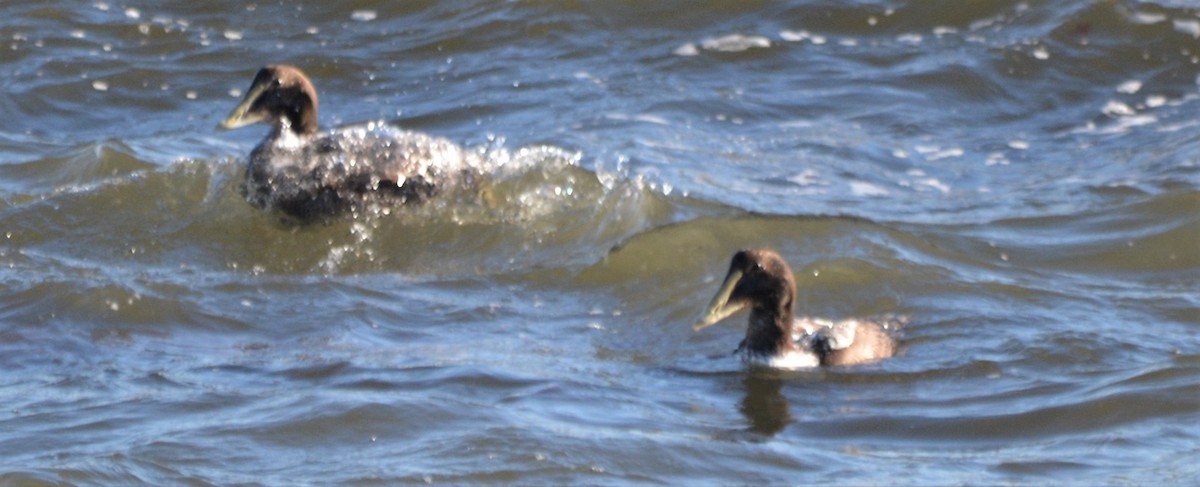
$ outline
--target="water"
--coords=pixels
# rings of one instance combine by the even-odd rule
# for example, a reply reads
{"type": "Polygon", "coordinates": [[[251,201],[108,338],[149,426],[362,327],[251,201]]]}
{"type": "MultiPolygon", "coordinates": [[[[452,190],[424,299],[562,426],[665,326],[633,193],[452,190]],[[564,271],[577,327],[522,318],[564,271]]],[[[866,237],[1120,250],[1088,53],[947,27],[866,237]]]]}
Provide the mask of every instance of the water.
{"type": "Polygon", "coordinates": [[[0,321],[0,484],[808,484],[1190,484],[1200,473],[1200,88],[1200,11],[1189,2],[994,2],[356,2],[352,7],[204,2],[7,2],[0,23],[0,321]],[[213,128],[236,103],[258,67],[271,61],[300,65],[319,89],[324,127],[379,119],[456,141],[497,168],[483,193],[457,193],[428,206],[295,228],[249,206],[236,192],[244,158],[266,127],[221,133],[213,128]],[[900,356],[869,366],[788,373],[744,370],[732,356],[744,317],[697,333],[690,331],[736,248],[773,246],[798,274],[799,314],[831,318],[904,316],[900,356]]]}

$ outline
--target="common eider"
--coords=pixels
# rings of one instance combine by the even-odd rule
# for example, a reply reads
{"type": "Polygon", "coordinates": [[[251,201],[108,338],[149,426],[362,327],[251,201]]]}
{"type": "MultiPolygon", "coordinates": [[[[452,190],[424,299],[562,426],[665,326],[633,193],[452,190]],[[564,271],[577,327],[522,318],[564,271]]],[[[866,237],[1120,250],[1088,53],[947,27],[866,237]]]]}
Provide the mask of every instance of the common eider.
{"type": "Polygon", "coordinates": [[[749,325],[744,338],[735,352],[747,364],[783,368],[796,368],[861,364],[891,357],[895,350],[894,340],[883,326],[875,322],[850,320],[836,322],[808,319],[795,321],[794,314],[796,287],[791,269],[777,253],[765,248],[738,251],[733,257],[726,278],[701,318],[692,327],[697,331],[712,325],[745,308],[750,308],[749,325]]]}
{"type": "Polygon", "coordinates": [[[474,156],[448,140],[398,129],[379,122],[339,128],[323,133],[318,131],[318,97],[312,83],[298,68],[286,65],[268,65],[259,70],[244,98],[220,125],[223,129],[233,129],[260,122],[271,124],[273,129],[250,153],[242,189],[247,200],[256,206],[276,210],[305,221],[371,205],[393,205],[420,203],[437,194],[446,186],[472,184],[478,163],[474,156]]]}

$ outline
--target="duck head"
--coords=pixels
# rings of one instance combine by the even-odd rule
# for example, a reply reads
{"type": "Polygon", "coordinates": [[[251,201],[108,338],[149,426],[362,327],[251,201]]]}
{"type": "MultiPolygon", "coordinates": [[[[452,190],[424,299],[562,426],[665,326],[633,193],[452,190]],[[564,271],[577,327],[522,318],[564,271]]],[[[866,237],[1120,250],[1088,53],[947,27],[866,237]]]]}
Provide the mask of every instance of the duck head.
{"type": "Polygon", "coordinates": [[[712,325],[743,309],[750,308],[750,322],[742,348],[755,353],[774,354],[793,346],[790,335],[796,289],[793,275],[789,266],[776,252],[766,249],[750,249],[737,252],[732,258],[728,272],[720,288],[701,317],[692,327],[697,331],[712,325]]]}
{"type": "Polygon", "coordinates": [[[307,77],[297,68],[286,65],[268,65],[259,70],[244,98],[220,125],[223,129],[233,129],[260,122],[272,123],[278,130],[290,130],[299,135],[310,135],[316,133],[318,101],[315,89],[307,77]]]}

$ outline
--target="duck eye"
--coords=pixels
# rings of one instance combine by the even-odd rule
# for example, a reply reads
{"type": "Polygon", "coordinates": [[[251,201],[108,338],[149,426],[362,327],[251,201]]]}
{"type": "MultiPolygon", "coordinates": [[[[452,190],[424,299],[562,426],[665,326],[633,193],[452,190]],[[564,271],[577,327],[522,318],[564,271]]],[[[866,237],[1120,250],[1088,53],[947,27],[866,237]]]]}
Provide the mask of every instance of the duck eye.
{"type": "Polygon", "coordinates": [[[277,78],[272,80],[272,86],[277,88],[281,86],[281,81],[277,78]]]}

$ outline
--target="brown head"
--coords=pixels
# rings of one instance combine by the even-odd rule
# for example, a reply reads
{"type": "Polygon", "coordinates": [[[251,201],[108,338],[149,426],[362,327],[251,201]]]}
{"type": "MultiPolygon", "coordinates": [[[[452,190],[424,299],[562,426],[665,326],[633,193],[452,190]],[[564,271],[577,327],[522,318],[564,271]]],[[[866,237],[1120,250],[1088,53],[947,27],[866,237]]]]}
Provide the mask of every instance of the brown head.
{"type": "Polygon", "coordinates": [[[221,128],[232,129],[260,122],[270,123],[281,129],[286,127],[296,134],[307,135],[316,133],[318,100],[315,89],[307,77],[297,68],[286,65],[268,65],[259,70],[244,98],[221,124],[221,128]]]}
{"type": "Polygon", "coordinates": [[[706,328],[745,308],[750,308],[750,323],[742,348],[755,353],[774,354],[793,346],[791,339],[791,328],[794,316],[793,305],[795,298],[796,287],[790,267],[776,252],[766,249],[751,249],[737,252],[733,257],[726,277],[719,291],[713,298],[701,319],[693,325],[695,330],[706,328]]]}

